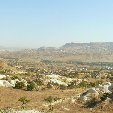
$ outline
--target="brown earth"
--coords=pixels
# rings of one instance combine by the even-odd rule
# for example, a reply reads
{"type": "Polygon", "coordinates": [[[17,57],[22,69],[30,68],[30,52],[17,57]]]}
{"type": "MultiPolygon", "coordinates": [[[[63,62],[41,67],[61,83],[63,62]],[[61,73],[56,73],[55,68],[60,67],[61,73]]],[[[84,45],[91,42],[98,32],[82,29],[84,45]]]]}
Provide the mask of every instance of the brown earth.
{"type": "MultiPolygon", "coordinates": [[[[15,89],[9,88],[2,88],[1,86],[0,91],[0,108],[12,108],[17,109],[15,108],[20,109],[21,107],[21,103],[17,100],[21,97],[26,96],[29,100],[30,98],[30,102],[27,104],[26,108],[29,109],[36,109],[40,111],[47,111],[48,108],[43,105],[46,103],[43,98],[47,98],[49,96],[58,97],[63,99],[66,98],[73,96],[81,92],[82,90],[83,89],[78,89],[74,90],[76,89],[68,90],[53,90],[53,89],[41,91],[27,91],[15,89]]],[[[97,107],[93,109],[89,108],[85,108],[82,104],[72,103],[70,101],[66,101],[61,103],[60,103],[53,106],[54,110],[53,113],[113,113],[113,104],[107,104],[109,105],[102,104],[97,107]]]]}

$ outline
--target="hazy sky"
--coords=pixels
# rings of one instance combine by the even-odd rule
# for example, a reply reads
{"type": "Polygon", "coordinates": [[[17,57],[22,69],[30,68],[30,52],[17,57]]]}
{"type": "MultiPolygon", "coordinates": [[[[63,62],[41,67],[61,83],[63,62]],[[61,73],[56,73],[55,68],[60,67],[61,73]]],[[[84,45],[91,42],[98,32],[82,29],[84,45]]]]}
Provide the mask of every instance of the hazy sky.
{"type": "Polygon", "coordinates": [[[35,48],[42,46],[60,46],[66,43],[67,42],[99,42],[101,41],[106,42],[112,41],[113,43],[113,0],[0,0],[0,45],[4,46],[17,47],[37,47],[35,48]]]}

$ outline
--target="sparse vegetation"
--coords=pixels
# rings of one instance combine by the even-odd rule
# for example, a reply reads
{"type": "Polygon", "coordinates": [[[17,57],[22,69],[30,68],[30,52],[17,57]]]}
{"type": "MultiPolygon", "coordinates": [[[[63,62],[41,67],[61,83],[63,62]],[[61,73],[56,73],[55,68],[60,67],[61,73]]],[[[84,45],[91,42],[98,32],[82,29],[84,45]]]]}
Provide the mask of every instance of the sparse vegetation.
{"type": "Polygon", "coordinates": [[[14,88],[17,89],[21,89],[25,87],[25,86],[24,82],[20,81],[17,81],[14,88]]]}
{"type": "Polygon", "coordinates": [[[110,93],[105,93],[100,97],[101,101],[104,101],[108,98],[109,94],[110,93]]]}
{"type": "MultiPolygon", "coordinates": [[[[113,74],[112,70],[113,66],[113,63],[105,62],[106,63],[94,62],[87,62],[77,61],[73,60],[73,56],[71,60],[69,59],[64,59],[67,57],[72,56],[70,55],[68,56],[65,52],[60,56],[64,56],[62,60],[58,57],[54,57],[54,55],[50,52],[49,54],[53,55],[54,60],[51,60],[48,55],[48,53],[42,52],[36,53],[38,52],[33,50],[31,56],[31,53],[16,53],[14,54],[14,58],[11,58],[13,55],[11,52],[12,56],[8,53],[7,54],[11,57],[7,57],[7,61],[8,61],[7,65],[3,65],[0,69],[1,79],[1,95],[0,93],[1,98],[0,101],[4,104],[0,104],[4,107],[8,107],[9,104],[13,107],[18,108],[18,104],[14,101],[17,100],[22,103],[21,104],[21,108],[23,109],[28,108],[27,104],[31,106],[31,108],[41,109],[45,112],[54,112],[58,113],[61,111],[65,113],[66,109],[70,113],[78,109],[82,112],[82,108],[87,113],[88,108],[98,109],[98,105],[103,103],[110,97],[111,101],[110,101],[112,105],[112,94],[109,95],[105,93],[104,95],[100,89],[99,95],[95,94],[95,90],[93,89],[92,90],[94,94],[89,95],[87,90],[92,88],[93,87],[94,88],[100,84],[100,86],[107,81],[111,83],[113,82],[113,74]],[[78,95],[77,97],[75,96],[79,94],[86,95],[83,99],[86,101],[81,103],[82,102],[78,99],[78,95]],[[9,87],[15,86],[13,87],[15,88],[5,88],[4,87],[12,83],[13,85],[9,87]],[[4,102],[4,98],[8,99],[8,103],[4,102]],[[80,105],[84,106],[85,104],[86,109],[80,107],[79,105],[80,105]],[[42,56],[45,55],[43,61],[40,55],[42,56]],[[3,78],[2,75],[9,75],[3,78]],[[18,98],[21,94],[21,98],[19,100],[18,98]],[[88,95],[88,100],[89,98],[91,99],[87,101],[87,95],[88,95]],[[6,98],[6,94],[10,96],[6,98]],[[28,98],[31,98],[31,102],[30,102],[28,98]],[[4,91],[5,90],[9,91],[4,93],[4,91]],[[15,99],[11,98],[15,96],[15,99]],[[49,95],[53,95],[55,96],[49,96],[49,95]],[[3,91],[2,87],[4,88],[4,89],[3,91]],[[91,95],[95,95],[95,96],[91,96],[91,95]],[[46,59],[47,56],[47,61],[46,59]],[[14,82],[17,81],[16,83],[14,82]],[[17,89],[19,90],[14,90],[17,89]]],[[[59,55],[59,53],[55,52],[56,53],[59,55]]],[[[8,109],[4,109],[5,111],[8,109]]]]}
{"type": "Polygon", "coordinates": [[[31,91],[35,89],[36,88],[36,84],[33,82],[28,82],[27,87],[27,91],[31,91]]]}
{"type": "Polygon", "coordinates": [[[18,101],[20,101],[22,103],[21,106],[22,109],[26,109],[25,108],[28,102],[29,104],[30,100],[26,97],[25,96],[18,99],[18,101]]]}
{"type": "Polygon", "coordinates": [[[53,107],[52,103],[60,99],[61,98],[55,97],[50,96],[44,99],[44,102],[45,100],[48,104],[49,102],[48,109],[49,107],[48,112],[50,112],[54,110],[53,107]]]}
{"type": "Polygon", "coordinates": [[[91,100],[85,103],[85,106],[88,108],[92,108],[96,107],[96,106],[98,102],[99,101],[95,98],[92,98],[91,100]]]}

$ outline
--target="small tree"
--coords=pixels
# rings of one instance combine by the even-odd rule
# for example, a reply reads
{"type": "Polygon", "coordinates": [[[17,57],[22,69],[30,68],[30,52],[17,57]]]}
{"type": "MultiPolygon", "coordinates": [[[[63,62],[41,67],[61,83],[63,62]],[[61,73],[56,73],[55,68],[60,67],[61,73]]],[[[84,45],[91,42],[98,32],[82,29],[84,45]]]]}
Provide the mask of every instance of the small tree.
{"type": "Polygon", "coordinates": [[[19,98],[18,102],[19,101],[22,103],[21,108],[24,109],[27,103],[31,101],[28,99],[26,99],[28,98],[24,96],[24,97],[19,98]]]}
{"type": "Polygon", "coordinates": [[[49,106],[49,112],[53,111],[53,108],[52,103],[54,100],[55,99],[51,96],[48,97],[44,99],[44,100],[49,103],[48,108],[49,106]]]}
{"type": "Polygon", "coordinates": [[[43,100],[45,100],[45,101],[49,103],[48,108],[49,108],[49,112],[53,111],[52,101],[53,102],[54,102],[61,99],[62,98],[49,96],[43,100]]]}

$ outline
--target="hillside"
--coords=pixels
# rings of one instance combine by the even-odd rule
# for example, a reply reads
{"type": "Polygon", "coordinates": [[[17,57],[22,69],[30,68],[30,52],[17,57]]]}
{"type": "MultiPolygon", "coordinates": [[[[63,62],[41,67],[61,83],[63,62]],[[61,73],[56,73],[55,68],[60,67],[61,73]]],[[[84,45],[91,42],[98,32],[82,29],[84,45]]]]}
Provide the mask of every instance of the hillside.
{"type": "Polygon", "coordinates": [[[113,60],[113,42],[92,42],[88,43],[67,43],[64,45],[58,48],[52,47],[41,47],[37,49],[29,49],[17,50],[13,51],[2,49],[2,51],[0,51],[0,57],[4,59],[6,59],[11,58],[9,59],[17,58],[17,59],[21,57],[21,59],[29,59],[42,61],[45,60],[59,62],[72,62],[70,61],[79,62],[77,61],[82,62],[112,62],[113,60]]]}
{"type": "Polygon", "coordinates": [[[99,53],[106,52],[106,54],[109,50],[109,52],[113,52],[113,42],[92,42],[88,43],[67,43],[60,48],[65,49],[74,49],[76,51],[81,50],[78,52],[83,51],[88,52],[92,52],[96,53],[101,52],[99,53]]]}

